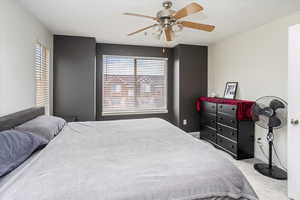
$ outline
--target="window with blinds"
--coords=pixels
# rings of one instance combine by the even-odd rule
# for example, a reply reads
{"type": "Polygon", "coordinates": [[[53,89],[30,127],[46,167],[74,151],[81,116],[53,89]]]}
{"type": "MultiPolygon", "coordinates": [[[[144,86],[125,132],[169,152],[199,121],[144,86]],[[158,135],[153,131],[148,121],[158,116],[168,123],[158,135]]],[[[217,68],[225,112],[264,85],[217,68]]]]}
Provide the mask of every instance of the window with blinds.
{"type": "Polygon", "coordinates": [[[36,85],[36,105],[39,106],[44,106],[45,108],[46,113],[49,114],[49,66],[50,54],[49,49],[40,44],[36,44],[35,55],[35,65],[36,85]]]}
{"type": "Polygon", "coordinates": [[[167,58],[150,58],[114,56],[104,55],[103,58],[103,96],[102,115],[134,114],[159,113],[167,113],[167,58]]]}

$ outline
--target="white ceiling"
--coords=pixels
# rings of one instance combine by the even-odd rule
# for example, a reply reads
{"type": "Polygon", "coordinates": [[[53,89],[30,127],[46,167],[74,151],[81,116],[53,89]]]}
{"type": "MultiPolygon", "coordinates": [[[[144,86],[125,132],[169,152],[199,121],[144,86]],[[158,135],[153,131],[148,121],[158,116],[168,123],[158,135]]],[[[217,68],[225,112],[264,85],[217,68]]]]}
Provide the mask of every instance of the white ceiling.
{"type": "Polygon", "coordinates": [[[188,0],[173,0],[173,9],[177,10],[192,2],[197,2],[204,7],[204,11],[185,18],[185,20],[216,25],[215,31],[211,33],[194,30],[186,28],[180,33],[175,42],[167,43],[162,40],[159,41],[151,37],[151,33],[146,35],[143,33],[128,37],[126,34],[154,23],[149,19],[121,15],[125,12],[131,12],[155,16],[157,11],[162,9],[161,4],[163,0],[19,0],[21,3],[55,34],[96,37],[97,42],[123,44],[159,46],[173,46],[179,43],[188,44],[203,45],[215,42],[236,33],[245,31],[300,10],[300,0],[196,0],[192,1],[188,0]]]}

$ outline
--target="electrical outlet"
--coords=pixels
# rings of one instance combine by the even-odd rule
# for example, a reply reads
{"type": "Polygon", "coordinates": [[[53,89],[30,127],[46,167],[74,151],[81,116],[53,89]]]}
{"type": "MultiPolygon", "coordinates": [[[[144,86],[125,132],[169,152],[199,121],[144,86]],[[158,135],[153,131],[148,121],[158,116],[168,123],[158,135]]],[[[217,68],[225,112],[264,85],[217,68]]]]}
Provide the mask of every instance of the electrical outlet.
{"type": "Polygon", "coordinates": [[[183,121],[183,125],[187,125],[187,120],[185,118],[183,121]]]}

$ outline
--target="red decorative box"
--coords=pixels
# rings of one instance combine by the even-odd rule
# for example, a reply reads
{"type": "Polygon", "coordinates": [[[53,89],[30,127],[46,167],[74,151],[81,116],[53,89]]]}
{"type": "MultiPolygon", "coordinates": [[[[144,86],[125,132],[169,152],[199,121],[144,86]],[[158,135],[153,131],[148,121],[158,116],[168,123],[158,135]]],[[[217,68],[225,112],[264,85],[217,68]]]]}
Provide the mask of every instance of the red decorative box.
{"type": "Polygon", "coordinates": [[[201,109],[201,102],[205,101],[207,102],[220,103],[225,104],[236,105],[237,107],[236,116],[237,120],[252,120],[252,115],[251,110],[252,106],[255,102],[254,101],[242,100],[225,99],[221,98],[202,97],[201,97],[197,99],[196,104],[196,110],[199,112],[201,109]]]}

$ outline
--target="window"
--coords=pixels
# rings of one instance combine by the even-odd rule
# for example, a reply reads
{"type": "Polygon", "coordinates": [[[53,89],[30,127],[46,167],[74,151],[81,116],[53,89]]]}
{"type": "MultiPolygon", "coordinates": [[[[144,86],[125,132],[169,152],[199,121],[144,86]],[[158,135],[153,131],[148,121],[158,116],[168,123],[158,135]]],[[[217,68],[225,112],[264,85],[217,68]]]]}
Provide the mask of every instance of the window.
{"type": "Polygon", "coordinates": [[[118,93],[122,92],[121,91],[121,85],[112,85],[112,91],[118,93]]]}
{"type": "Polygon", "coordinates": [[[167,113],[167,58],[157,58],[131,57],[117,56],[103,55],[103,92],[102,115],[138,114],[155,113],[167,113]]]}
{"type": "Polygon", "coordinates": [[[128,97],[133,97],[134,95],[134,89],[129,88],[128,91],[128,97]]]}
{"type": "Polygon", "coordinates": [[[152,85],[143,83],[142,85],[141,83],[141,93],[144,93],[142,92],[147,93],[151,92],[151,86],[152,85]]]}
{"type": "Polygon", "coordinates": [[[45,108],[46,113],[49,114],[49,65],[50,53],[48,49],[40,44],[36,44],[35,57],[35,65],[36,85],[36,105],[39,106],[44,106],[45,108]]]}

